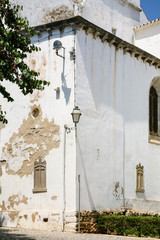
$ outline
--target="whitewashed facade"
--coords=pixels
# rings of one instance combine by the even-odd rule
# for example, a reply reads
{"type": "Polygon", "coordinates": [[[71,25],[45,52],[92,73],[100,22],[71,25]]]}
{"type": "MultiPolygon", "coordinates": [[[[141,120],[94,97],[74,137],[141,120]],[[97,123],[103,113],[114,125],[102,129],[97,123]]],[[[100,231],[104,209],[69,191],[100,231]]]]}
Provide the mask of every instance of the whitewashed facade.
{"type": "Polygon", "coordinates": [[[45,79],[51,83],[43,92],[35,91],[32,95],[24,97],[14,85],[10,91],[15,100],[13,104],[8,103],[1,99],[2,105],[7,113],[8,124],[1,129],[1,160],[2,171],[1,182],[1,206],[3,213],[1,217],[1,222],[5,225],[14,227],[18,225],[23,227],[38,228],[45,229],[47,223],[47,228],[61,231],[63,226],[62,216],[65,208],[65,215],[74,220],[74,212],[76,208],[75,191],[76,193],[76,162],[75,141],[74,132],[67,134],[67,138],[65,180],[65,192],[66,206],[64,203],[64,163],[64,124],[72,126],[71,112],[74,105],[74,61],[70,60],[70,52],[71,47],[74,43],[74,36],[70,27],[67,27],[61,36],[58,29],[53,30],[53,36],[48,39],[48,32],[43,31],[42,35],[33,37],[33,42],[39,42],[37,46],[41,47],[41,51],[28,57],[28,62],[31,67],[40,71],[40,78],[45,79]],[[46,183],[47,192],[37,193],[33,193],[34,183],[34,161],[39,157],[43,157],[46,162],[46,183]],[[66,48],[65,61],[65,69],[62,59],[57,57],[53,48],[53,41],[58,38],[63,38],[63,43],[66,48]],[[33,117],[35,109],[39,109],[39,116],[33,117]],[[60,92],[55,91],[60,86],[60,92]],[[62,77],[63,68],[64,72],[62,77]]]}
{"type": "MultiPolygon", "coordinates": [[[[41,48],[41,51],[28,56],[27,61],[31,68],[40,72],[40,78],[51,82],[50,86],[43,91],[35,91],[32,95],[23,97],[17,87],[6,84],[15,100],[13,103],[8,103],[1,97],[2,109],[7,111],[8,125],[1,125],[0,191],[0,206],[1,210],[0,221],[1,226],[33,228],[38,229],[50,229],[56,231],[75,231],[77,226],[77,213],[79,209],[79,196],[81,212],[88,211],[113,211],[130,210],[134,212],[160,213],[159,172],[159,158],[160,152],[159,139],[151,139],[149,128],[149,93],[152,85],[158,90],[160,85],[160,59],[141,49],[132,44],[134,33],[132,28],[140,24],[140,8],[139,1],[116,0],[100,1],[98,12],[96,8],[99,1],[95,0],[93,8],[93,1],[88,0],[74,4],[80,4],[84,7],[82,16],[71,16],[36,27],[37,33],[31,41],[41,48]],[[42,191],[37,191],[35,181],[35,163],[41,158],[46,162],[46,185],[42,191]],[[77,135],[71,115],[74,106],[78,106],[82,113],[80,121],[77,125],[77,135]],[[60,40],[63,46],[57,53],[65,58],[56,55],[53,45],[56,40],[60,40]],[[136,166],[143,167],[140,180],[136,166]],[[117,36],[111,34],[113,25],[117,30],[117,36]],[[107,13],[103,18],[101,13],[102,9],[107,13]],[[78,175],[80,175],[80,197],[79,188],[78,175]]],[[[27,15],[33,6],[26,3],[24,5],[27,15]]],[[[54,1],[53,6],[63,5],[63,1],[54,1]]],[[[69,9],[72,1],[65,1],[69,9]]],[[[33,17],[33,26],[37,18],[33,17]]],[[[160,113],[157,120],[159,125],[160,113]]]]}
{"type": "Polygon", "coordinates": [[[31,25],[35,26],[75,16],[79,15],[107,31],[112,32],[112,29],[116,29],[116,34],[120,37],[129,42],[133,43],[134,39],[133,28],[140,25],[147,21],[147,19],[144,14],[140,6],[140,0],[33,0],[11,0],[11,2],[18,4],[23,5],[24,9],[22,13],[23,16],[27,16],[31,25]]]}
{"type": "Polygon", "coordinates": [[[134,28],[135,38],[135,45],[141,48],[159,58],[160,58],[160,49],[159,45],[160,37],[160,21],[159,19],[155,19],[157,20],[144,24],[143,24],[139,26],[134,28]]]}

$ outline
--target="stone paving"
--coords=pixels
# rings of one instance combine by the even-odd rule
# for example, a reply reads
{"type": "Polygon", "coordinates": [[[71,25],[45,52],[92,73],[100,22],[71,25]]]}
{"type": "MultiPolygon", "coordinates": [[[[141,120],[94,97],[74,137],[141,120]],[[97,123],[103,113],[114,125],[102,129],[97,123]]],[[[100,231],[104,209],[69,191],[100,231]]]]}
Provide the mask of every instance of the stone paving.
{"type": "Polygon", "coordinates": [[[96,234],[88,234],[68,233],[59,233],[48,231],[33,230],[12,228],[5,228],[1,227],[0,230],[0,240],[19,240],[17,239],[24,240],[155,240],[152,238],[143,238],[127,237],[115,236],[96,234]]]}

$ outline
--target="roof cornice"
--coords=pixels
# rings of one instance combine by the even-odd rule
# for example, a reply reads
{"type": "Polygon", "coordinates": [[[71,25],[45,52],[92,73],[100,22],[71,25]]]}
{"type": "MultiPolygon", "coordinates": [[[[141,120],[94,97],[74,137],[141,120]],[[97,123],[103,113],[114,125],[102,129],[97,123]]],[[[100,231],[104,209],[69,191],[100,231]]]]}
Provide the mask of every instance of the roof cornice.
{"type": "Polygon", "coordinates": [[[47,31],[45,30],[50,31],[54,29],[63,29],[68,26],[71,26],[75,31],[78,30],[83,29],[86,33],[87,34],[92,34],[94,38],[100,37],[98,38],[100,38],[102,42],[107,42],[110,44],[108,45],[113,45],[115,46],[117,50],[122,49],[124,54],[128,53],[133,57],[143,60],[143,62],[146,62],[156,67],[156,68],[160,68],[160,59],[145,51],[132,44],[127,42],[107,31],[101,28],[85,19],[80,16],[77,16],[70,18],[42,25],[34,27],[37,32],[37,33],[47,31]]]}
{"type": "Polygon", "coordinates": [[[141,8],[133,4],[126,0],[121,0],[122,2],[126,4],[132,8],[133,8],[137,11],[141,12],[143,10],[141,8]]]}

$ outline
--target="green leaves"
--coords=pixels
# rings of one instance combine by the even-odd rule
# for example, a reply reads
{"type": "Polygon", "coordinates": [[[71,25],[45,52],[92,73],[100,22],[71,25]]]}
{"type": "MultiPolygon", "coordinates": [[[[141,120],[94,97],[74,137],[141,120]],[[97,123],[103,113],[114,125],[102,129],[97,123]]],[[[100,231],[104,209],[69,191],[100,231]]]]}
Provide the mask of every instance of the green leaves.
{"type": "Polygon", "coordinates": [[[143,236],[149,237],[147,236],[154,237],[159,237],[160,239],[160,217],[146,216],[134,216],[114,215],[102,215],[98,217],[98,222],[97,226],[99,230],[99,233],[112,234],[116,235],[114,234],[125,236],[129,235],[136,236],[141,237],[139,236],[145,237],[143,236]]]}
{"type": "MultiPolygon", "coordinates": [[[[25,95],[33,92],[34,89],[43,90],[45,85],[50,85],[47,81],[38,80],[37,78],[39,74],[31,69],[24,63],[24,59],[25,59],[28,53],[35,51],[39,51],[40,49],[31,43],[31,38],[35,32],[34,28],[30,27],[27,19],[19,17],[19,11],[24,8],[20,6],[11,6],[9,0],[1,0],[0,3],[0,81],[6,80],[17,84],[23,94],[25,95]]],[[[14,100],[6,90],[4,87],[0,86],[0,92],[3,96],[5,98],[9,101],[13,101],[14,100]]],[[[0,122],[4,118],[0,116],[0,122]]]]}

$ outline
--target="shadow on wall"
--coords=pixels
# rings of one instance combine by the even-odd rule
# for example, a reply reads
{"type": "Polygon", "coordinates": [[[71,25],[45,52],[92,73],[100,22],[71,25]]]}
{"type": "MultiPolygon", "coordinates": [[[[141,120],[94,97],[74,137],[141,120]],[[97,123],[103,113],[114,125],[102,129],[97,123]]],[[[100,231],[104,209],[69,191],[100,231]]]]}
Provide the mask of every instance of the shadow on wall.
{"type": "MultiPolygon", "coordinates": [[[[93,198],[91,194],[90,188],[88,182],[88,180],[85,167],[83,156],[83,153],[82,153],[79,140],[77,139],[78,144],[77,145],[79,153],[80,159],[80,164],[82,164],[82,168],[83,172],[81,175],[82,176],[84,176],[84,180],[85,188],[86,188],[89,200],[89,201],[91,208],[92,211],[96,210],[93,198]]],[[[83,199],[84,195],[82,197],[83,199]]],[[[82,193],[83,194],[83,191],[82,193]]]]}
{"type": "MultiPolygon", "coordinates": [[[[4,226],[3,225],[3,223],[5,219],[3,215],[1,213],[0,218],[0,227],[4,226]]],[[[1,238],[0,237],[0,239],[1,239],[1,238]]]]}
{"type": "MultiPolygon", "coordinates": [[[[68,89],[66,80],[65,75],[65,59],[63,59],[63,70],[61,75],[62,83],[62,90],[64,94],[65,102],[66,100],[66,106],[69,102],[71,92],[71,88],[69,88],[68,89]]],[[[64,54],[65,56],[65,51],[64,54]]]]}
{"type": "Polygon", "coordinates": [[[0,229],[0,239],[3,240],[3,239],[6,240],[4,239],[15,240],[19,239],[24,240],[36,240],[35,238],[27,236],[28,235],[22,234],[18,234],[15,230],[13,231],[14,230],[9,230],[5,229],[1,228],[3,229],[0,229]]]}
{"type": "Polygon", "coordinates": [[[78,79],[77,83],[78,87],[80,86],[81,93],[78,89],[77,95],[79,107],[82,109],[82,105],[81,102],[83,97],[82,95],[82,91],[85,98],[87,96],[86,100],[88,104],[83,106],[83,115],[87,115],[91,110],[97,118],[100,118],[105,120],[112,116],[116,119],[112,113],[115,113],[120,116],[123,116],[126,122],[143,122],[143,123],[147,121],[149,105],[149,85],[148,81],[152,81],[147,76],[147,74],[143,74],[143,79],[141,78],[142,70],[140,75],[135,70],[135,66],[138,72],[140,68],[144,70],[145,64],[130,57],[130,64],[129,71],[127,70],[128,58],[120,52],[122,50],[118,50],[114,47],[109,47],[108,43],[101,43],[93,39],[93,37],[89,38],[85,34],[84,45],[84,51],[81,46],[79,50],[79,55],[81,56],[83,64],[77,71],[80,76],[82,71],[84,76],[85,81],[80,82],[78,79]],[[84,84],[88,87],[84,89],[84,84]],[[99,49],[97,54],[97,45],[99,49]]]}

